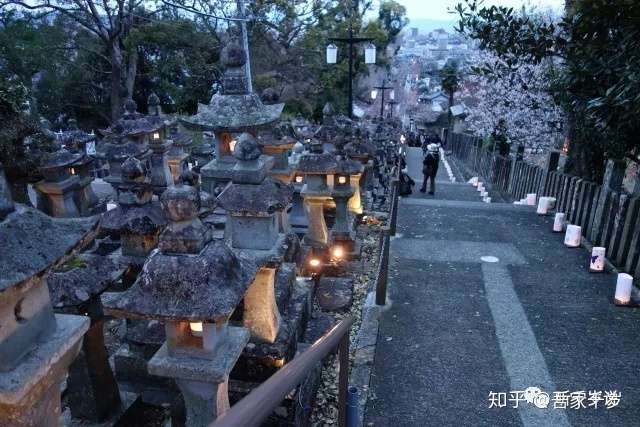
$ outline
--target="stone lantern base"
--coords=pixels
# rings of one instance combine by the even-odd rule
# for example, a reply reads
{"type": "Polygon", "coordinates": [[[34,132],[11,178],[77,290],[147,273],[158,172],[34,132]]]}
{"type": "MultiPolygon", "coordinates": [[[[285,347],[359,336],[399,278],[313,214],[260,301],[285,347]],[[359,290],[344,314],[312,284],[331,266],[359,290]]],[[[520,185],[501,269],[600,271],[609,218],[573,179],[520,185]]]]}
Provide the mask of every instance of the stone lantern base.
{"type": "Polygon", "coordinates": [[[149,374],[175,379],[184,399],[186,410],[186,426],[205,426],[212,422],[229,408],[228,392],[228,383],[229,375],[239,356],[249,340],[249,331],[240,327],[228,327],[228,332],[212,359],[206,359],[185,355],[171,355],[166,342],[148,363],[149,374]]]}
{"type": "Polygon", "coordinates": [[[82,316],[70,315],[56,315],[57,330],[45,341],[40,343],[15,369],[0,374],[0,425],[16,427],[57,425],[60,415],[60,384],[66,373],[69,366],[78,353],[83,335],[89,327],[89,319],[82,316]]]}

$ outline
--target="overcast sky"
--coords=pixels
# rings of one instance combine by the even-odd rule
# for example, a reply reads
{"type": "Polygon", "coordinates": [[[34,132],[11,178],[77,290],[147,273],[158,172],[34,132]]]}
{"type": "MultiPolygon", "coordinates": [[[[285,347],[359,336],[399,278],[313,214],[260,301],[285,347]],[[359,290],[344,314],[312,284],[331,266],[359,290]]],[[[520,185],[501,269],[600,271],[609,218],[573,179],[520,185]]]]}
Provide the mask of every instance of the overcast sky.
{"type": "MultiPolygon", "coordinates": [[[[448,13],[448,9],[452,9],[457,4],[463,0],[395,0],[407,8],[407,15],[410,19],[414,19],[452,20],[457,20],[455,16],[448,13]]],[[[551,7],[560,11],[564,4],[564,0],[485,0],[484,5],[497,5],[515,7],[520,7],[524,4],[530,4],[536,6],[541,6],[545,8],[551,7]]]]}

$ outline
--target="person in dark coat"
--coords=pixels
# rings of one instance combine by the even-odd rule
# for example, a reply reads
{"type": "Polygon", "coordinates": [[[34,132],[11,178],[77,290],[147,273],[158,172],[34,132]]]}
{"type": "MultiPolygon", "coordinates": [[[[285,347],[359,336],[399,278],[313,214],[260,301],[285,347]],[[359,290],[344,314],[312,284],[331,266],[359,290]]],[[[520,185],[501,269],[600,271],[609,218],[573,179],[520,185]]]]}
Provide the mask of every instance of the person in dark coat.
{"type": "Polygon", "coordinates": [[[415,181],[406,173],[406,169],[400,171],[399,178],[399,186],[398,190],[399,195],[405,197],[411,195],[413,191],[413,186],[415,185],[415,181]]]}
{"type": "Polygon", "coordinates": [[[425,193],[426,191],[427,181],[430,181],[430,186],[428,194],[433,195],[435,191],[435,180],[439,164],[439,149],[438,145],[434,144],[430,144],[427,148],[427,152],[425,157],[423,161],[423,183],[420,192],[425,193]]]}

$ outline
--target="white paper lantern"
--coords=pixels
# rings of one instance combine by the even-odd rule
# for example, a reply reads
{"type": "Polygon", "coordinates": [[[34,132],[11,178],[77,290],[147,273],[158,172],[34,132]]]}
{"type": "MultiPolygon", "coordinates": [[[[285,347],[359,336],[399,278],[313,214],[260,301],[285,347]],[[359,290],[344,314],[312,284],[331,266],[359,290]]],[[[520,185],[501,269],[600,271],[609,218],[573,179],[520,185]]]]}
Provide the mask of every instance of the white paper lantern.
{"type": "Polygon", "coordinates": [[[113,209],[117,208],[117,204],[112,202],[107,202],[106,207],[107,211],[113,210],[113,209]]]}
{"type": "Polygon", "coordinates": [[[374,89],[374,90],[371,91],[371,99],[374,100],[377,98],[378,91],[374,89]]]}
{"type": "Polygon", "coordinates": [[[326,51],[326,60],[328,64],[336,64],[337,60],[337,53],[338,49],[336,45],[332,43],[327,46],[326,51]]]}
{"type": "Polygon", "coordinates": [[[573,224],[569,224],[566,229],[564,241],[565,246],[572,248],[579,247],[581,243],[581,227],[573,224]]]}
{"type": "Polygon", "coordinates": [[[606,248],[602,247],[593,247],[590,259],[590,265],[589,270],[592,272],[604,272],[605,262],[606,248]]]}
{"type": "Polygon", "coordinates": [[[365,47],[365,63],[368,64],[375,64],[376,60],[376,48],[374,44],[370,43],[365,47]]]}
{"type": "Polygon", "coordinates": [[[548,213],[549,207],[549,199],[546,197],[540,197],[538,202],[537,211],[536,209],[537,214],[541,215],[545,215],[548,213]]]}
{"type": "Polygon", "coordinates": [[[94,141],[88,141],[85,147],[86,153],[88,155],[96,155],[96,142],[94,141]]]}
{"type": "Polygon", "coordinates": [[[633,277],[626,273],[618,273],[615,294],[615,303],[618,304],[625,305],[629,303],[631,299],[631,294],[633,282],[633,277]]]}
{"type": "Polygon", "coordinates": [[[548,210],[551,210],[555,209],[556,203],[556,198],[552,197],[547,197],[548,201],[548,210]]]}
{"type": "Polygon", "coordinates": [[[553,231],[556,232],[562,232],[564,227],[564,220],[565,214],[563,213],[556,213],[554,218],[553,231]]]}
{"type": "Polygon", "coordinates": [[[531,206],[535,206],[536,204],[536,193],[528,193],[526,197],[527,205],[531,206]]]}
{"type": "Polygon", "coordinates": [[[491,203],[491,197],[485,197],[485,203],[491,203]]]}

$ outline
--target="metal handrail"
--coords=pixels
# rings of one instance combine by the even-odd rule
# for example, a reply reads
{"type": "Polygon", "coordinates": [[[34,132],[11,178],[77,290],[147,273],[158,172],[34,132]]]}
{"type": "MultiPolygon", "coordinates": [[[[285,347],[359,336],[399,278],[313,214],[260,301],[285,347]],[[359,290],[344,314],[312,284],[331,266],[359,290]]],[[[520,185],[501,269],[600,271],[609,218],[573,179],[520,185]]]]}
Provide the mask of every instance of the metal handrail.
{"type": "Polygon", "coordinates": [[[353,316],[349,316],[341,321],[327,332],[310,347],[291,361],[232,407],[227,412],[212,423],[208,427],[244,427],[259,426],[273,411],[289,393],[303,381],[311,369],[337,347],[339,347],[339,414],[338,425],[342,427],[346,426],[346,403],[348,382],[349,348],[349,332],[354,320],[353,316]]]}

